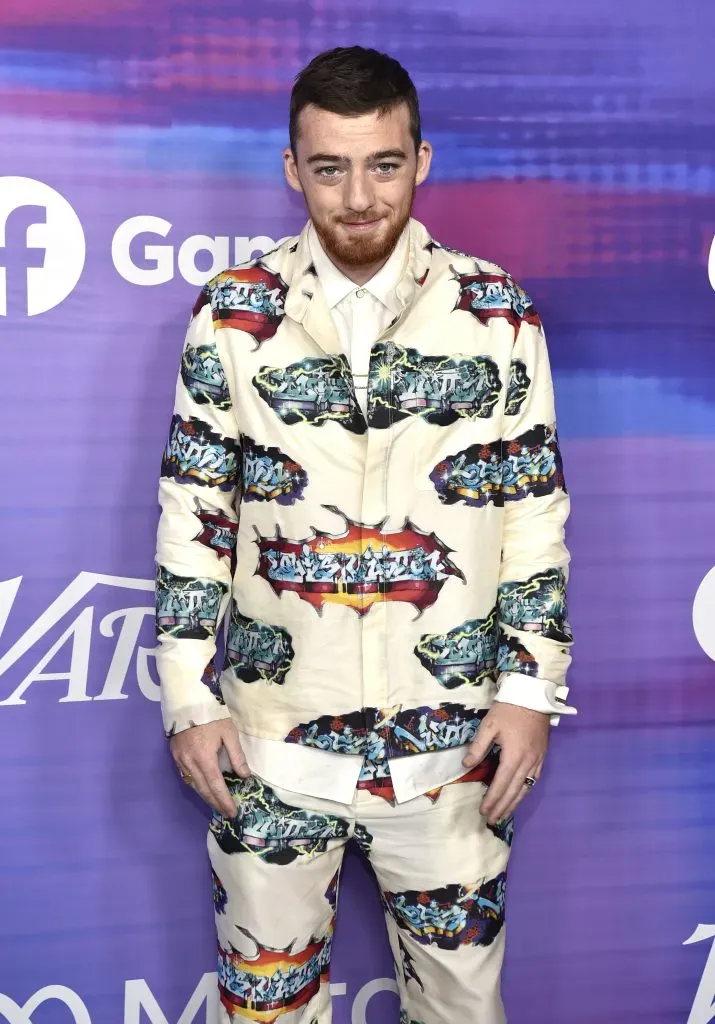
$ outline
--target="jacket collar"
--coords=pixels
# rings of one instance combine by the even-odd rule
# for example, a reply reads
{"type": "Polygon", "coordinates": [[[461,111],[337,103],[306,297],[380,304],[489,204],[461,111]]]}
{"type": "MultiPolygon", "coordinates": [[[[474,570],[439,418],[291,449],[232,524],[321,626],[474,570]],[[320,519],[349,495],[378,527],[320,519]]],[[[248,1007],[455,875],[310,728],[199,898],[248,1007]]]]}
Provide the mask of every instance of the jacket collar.
{"type": "MultiPolygon", "coordinates": [[[[326,353],[338,356],[342,351],[326,293],[319,279],[311,251],[310,234],[312,228],[310,220],[305,226],[293,246],[293,271],[285,304],[285,314],[303,327],[326,353]]],[[[394,289],[394,295],[401,310],[400,316],[408,311],[430,270],[433,242],[425,227],[413,218],[409,220],[406,230],[406,260],[403,271],[394,289]]]]}

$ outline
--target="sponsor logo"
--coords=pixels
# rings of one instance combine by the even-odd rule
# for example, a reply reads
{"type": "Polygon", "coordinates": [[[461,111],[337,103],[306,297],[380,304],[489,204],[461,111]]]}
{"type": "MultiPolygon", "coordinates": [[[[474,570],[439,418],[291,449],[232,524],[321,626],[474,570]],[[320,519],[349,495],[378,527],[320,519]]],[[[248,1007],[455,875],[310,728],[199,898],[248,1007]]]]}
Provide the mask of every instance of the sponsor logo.
{"type": "Polygon", "coordinates": [[[190,236],[178,244],[170,238],[174,225],[164,218],[148,215],[140,215],[129,218],[119,225],[114,234],[111,245],[112,258],[116,271],[129,283],[141,286],[157,286],[171,281],[177,273],[190,284],[200,287],[228,266],[238,264],[260,256],[274,248],[284,240],[274,241],[270,236],[212,236],[200,234],[190,236]],[[209,264],[199,268],[196,261],[199,254],[208,255],[209,264]]]}
{"type": "MultiPolygon", "coordinates": [[[[81,572],[0,657],[0,706],[27,704],[28,691],[37,683],[62,683],[62,692],[58,702],[74,702],[128,699],[124,690],[131,668],[140,692],[148,700],[159,701],[159,687],[152,671],[155,648],[141,645],[142,635],[153,636],[154,581],[81,572]],[[93,663],[90,677],[90,662],[101,660],[102,656],[109,658],[100,691],[91,695],[89,691],[89,679],[101,678],[102,674],[93,663]],[[67,668],[63,671],[51,671],[52,663],[60,653],[67,668]],[[142,594],[144,601],[126,604],[126,591],[142,594]],[[96,608],[108,603],[112,609],[99,617],[96,608]],[[16,666],[21,668],[19,683],[13,677],[16,666]]],[[[22,577],[0,582],[0,638],[2,636],[20,588],[22,577]]]]}
{"type": "Polygon", "coordinates": [[[78,215],[68,201],[50,186],[34,179],[14,176],[0,177],[0,315],[6,316],[12,304],[12,313],[34,316],[50,310],[60,304],[73,290],[80,278],[85,262],[85,237],[78,215]],[[14,301],[17,291],[22,295],[14,301]]]}
{"type": "MultiPolygon", "coordinates": [[[[0,176],[0,315],[36,316],[55,308],[72,293],[80,280],[84,268],[86,251],[85,235],[79,216],[67,198],[43,181],[19,176],[0,176]]],[[[260,257],[281,243],[268,236],[214,236],[198,234],[176,240],[172,222],[155,215],[136,215],[118,224],[111,240],[111,258],[116,271],[125,281],[138,286],[156,286],[170,282],[178,275],[191,285],[200,287],[225,268],[260,257]]]]}
{"type": "Polygon", "coordinates": [[[705,576],[696,593],[693,606],[693,625],[696,638],[701,648],[710,659],[715,660],[715,631],[712,626],[715,621],[715,567],[705,576]]]}
{"type": "Polygon", "coordinates": [[[711,946],[700,981],[686,1024],[711,1024],[715,1019],[715,941],[715,925],[709,925],[699,924],[692,935],[682,944],[686,945],[697,943],[707,940],[711,942],[711,946]]]}
{"type": "MultiPolygon", "coordinates": [[[[215,973],[206,973],[202,977],[178,1018],[170,1021],[145,979],[126,980],[125,988],[123,1021],[107,1021],[104,1015],[97,1013],[94,1018],[95,1024],[144,1024],[213,1024],[218,1019],[219,1009],[217,978],[215,973]]],[[[33,994],[23,1004],[0,992],[0,1014],[7,1024],[33,1024],[33,1014],[47,1002],[63,1003],[69,1013],[62,1018],[77,1024],[93,1024],[93,1019],[84,1001],[75,991],[62,985],[47,985],[33,994]]],[[[377,1013],[368,1010],[373,997],[383,992],[397,993],[395,982],[387,978],[377,978],[362,986],[356,994],[352,1004],[351,1024],[377,1024],[377,1013]]],[[[347,986],[343,983],[330,983],[330,991],[333,998],[347,996],[347,986]]]]}

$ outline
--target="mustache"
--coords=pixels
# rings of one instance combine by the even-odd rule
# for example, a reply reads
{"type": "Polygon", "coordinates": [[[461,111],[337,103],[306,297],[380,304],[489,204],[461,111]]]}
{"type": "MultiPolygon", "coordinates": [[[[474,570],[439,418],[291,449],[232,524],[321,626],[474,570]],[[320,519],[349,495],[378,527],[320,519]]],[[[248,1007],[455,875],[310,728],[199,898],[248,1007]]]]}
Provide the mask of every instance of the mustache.
{"type": "Polygon", "coordinates": [[[353,224],[360,223],[368,223],[381,219],[381,217],[373,215],[356,216],[348,217],[340,217],[336,223],[349,223],[353,224]]]}

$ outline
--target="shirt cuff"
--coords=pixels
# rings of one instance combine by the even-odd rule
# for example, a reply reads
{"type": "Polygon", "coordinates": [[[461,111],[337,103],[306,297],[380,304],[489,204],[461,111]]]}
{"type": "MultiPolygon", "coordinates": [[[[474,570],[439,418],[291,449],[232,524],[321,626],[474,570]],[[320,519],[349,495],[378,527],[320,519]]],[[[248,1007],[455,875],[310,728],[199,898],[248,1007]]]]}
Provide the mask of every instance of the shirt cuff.
{"type": "Polygon", "coordinates": [[[498,690],[494,701],[508,703],[550,715],[550,723],[555,726],[559,724],[561,715],[577,715],[577,709],[565,703],[570,689],[564,685],[558,685],[548,680],[536,678],[518,673],[503,673],[498,680],[498,690]]]}

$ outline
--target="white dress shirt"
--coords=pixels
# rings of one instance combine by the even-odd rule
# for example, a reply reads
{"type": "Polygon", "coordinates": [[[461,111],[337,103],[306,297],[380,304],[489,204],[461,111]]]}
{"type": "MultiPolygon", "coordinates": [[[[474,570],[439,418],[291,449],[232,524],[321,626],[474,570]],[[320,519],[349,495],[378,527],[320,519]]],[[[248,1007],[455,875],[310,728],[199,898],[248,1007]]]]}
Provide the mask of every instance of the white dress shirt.
{"type": "MultiPolygon", "coordinates": [[[[357,398],[363,412],[367,415],[367,379],[371,349],[377,340],[403,309],[396,292],[408,258],[408,231],[404,231],[385,265],[364,285],[358,286],[340,271],[328,258],[312,225],[309,232],[310,255],[334,321],[342,349],[352,370],[357,398]]],[[[251,770],[266,782],[297,793],[350,804],[353,799],[363,761],[361,756],[326,751],[238,733],[251,770]]],[[[466,772],[462,764],[464,746],[451,749],[388,759],[396,801],[400,803],[454,781],[466,772]]],[[[567,689],[545,680],[536,680],[514,673],[503,676],[495,699],[550,714],[552,724],[558,724],[560,714],[575,714],[577,710],[564,704],[567,689]]]]}

